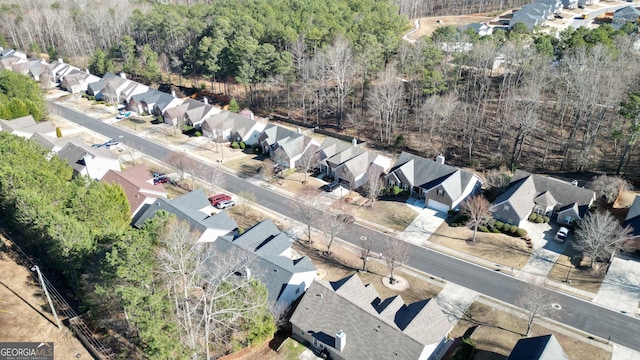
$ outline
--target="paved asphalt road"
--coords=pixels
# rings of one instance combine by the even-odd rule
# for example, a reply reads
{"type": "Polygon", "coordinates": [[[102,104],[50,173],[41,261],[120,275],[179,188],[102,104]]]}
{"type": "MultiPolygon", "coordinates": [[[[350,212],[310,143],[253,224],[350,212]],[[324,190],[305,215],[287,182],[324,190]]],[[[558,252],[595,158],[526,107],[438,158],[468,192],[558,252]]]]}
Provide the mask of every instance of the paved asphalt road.
{"type": "MultiPolygon", "coordinates": [[[[511,304],[515,304],[515,300],[526,286],[532,286],[510,276],[486,269],[449,256],[438,253],[426,248],[410,245],[410,258],[405,264],[420,271],[436,276],[486,295],[511,304]]],[[[635,350],[640,352],[640,320],[621,314],[573,297],[558,293],[554,302],[561,306],[561,310],[551,310],[547,317],[568,325],[635,350]]],[[[100,134],[114,139],[124,135],[123,144],[130,145],[150,156],[159,160],[165,159],[171,150],[143,138],[138,137],[63,106],[50,102],[53,107],[58,108],[58,115],[100,134]]],[[[234,193],[249,191],[254,193],[260,205],[294,219],[298,218],[293,206],[293,200],[245,181],[227,173],[223,173],[223,188],[234,193]]],[[[356,245],[360,235],[371,232],[368,229],[357,224],[351,224],[340,237],[356,245]]],[[[375,253],[381,252],[383,243],[392,240],[389,236],[378,233],[374,236],[373,249],[375,253]]]]}

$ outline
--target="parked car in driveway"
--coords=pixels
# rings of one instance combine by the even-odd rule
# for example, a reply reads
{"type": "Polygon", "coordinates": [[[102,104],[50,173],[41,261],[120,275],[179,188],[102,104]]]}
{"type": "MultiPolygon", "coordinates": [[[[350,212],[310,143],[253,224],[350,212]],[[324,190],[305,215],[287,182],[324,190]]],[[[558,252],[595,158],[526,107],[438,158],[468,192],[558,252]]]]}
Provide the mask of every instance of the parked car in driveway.
{"type": "Polygon", "coordinates": [[[154,183],[154,185],[166,183],[171,183],[172,181],[170,180],[172,179],[167,176],[157,176],[159,177],[154,177],[153,181],[154,183]]]}
{"type": "Polygon", "coordinates": [[[226,209],[235,206],[235,202],[232,200],[226,200],[224,201],[218,202],[215,206],[216,208],[221,209],[226,209]]]}
{"type": "Polygon", "coordinates": [[[566,240],[568,236],[570,231],[569,229],[565,227],[561,227],[557,232],[554,239],[559,242],[563,244],[566,240]]]}
{"type": "Polygon", "coordinates": [[[331,192],[336,189],[336,188],[340,186],[338,182],[334,182],[325,185],[325,189],[327,192],[331,192]]]}
{"type": "Polygon", "coordinates": [[[212,206],[216,206],[217,208],[218,203],[225,201],[230,201],[232,200],[231,196],[230,196],[226,194],[218,194],[210,197],[209,196],[209,200],[212,206]]]}

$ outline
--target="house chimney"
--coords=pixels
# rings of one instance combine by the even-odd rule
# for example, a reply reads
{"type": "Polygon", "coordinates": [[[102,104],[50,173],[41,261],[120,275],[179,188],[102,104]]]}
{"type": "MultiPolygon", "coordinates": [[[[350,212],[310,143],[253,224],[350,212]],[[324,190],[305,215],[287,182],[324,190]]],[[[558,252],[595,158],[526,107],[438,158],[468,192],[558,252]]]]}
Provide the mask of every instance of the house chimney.
{"type": "Polygon", "coordinates": [[[570,183],[575,187],[579,186],[578,185],[578,180],[574,180],[570,183]]]}
{"type": "Polygon", "coordinates": [[[122,79],[127,79],[127,77],[125,73],[123,72],[122,72],[119,74],[122,79]]]}
{"type": "Polygon", "coordinates": [[[176,93],[175,90],[171,90],[171,96],[175,98],[176,97],[176,93]]]}
{"type": "Polygon", "coordinates": [[[208,104],[208,99],[205,95],[205,97],[203,97],[203,100],[204,104],[208,104]]]}
{"type": "Polygon", "coordinates": [[[300,127],[297,127],[297,133],[299,134],[303,133],[302,132],[300,127]]]}
{"type": "Polygon", "coordinates": [[[445,158],[442,154],[438,154],[436,158],[436,162],[442,164],[444,164],[445,160],[445,158]]]}
{"type": "Polygon", "coordinates": [[[352,140],[352,146],[357,146],[357,139],[354,137],[352,140]]]}
{"type": "Polygon", "coordinates": [[[335,343],[337,351],[338,350],[342,353],[346,344],[346,334],[342,331],[344,330],[339,330],[336,334],[335,343]]]}
{"type": "Polygon", "coordinates": [[[64,63],[64,62],[62,58],[58,58],[58,62],[60,63],[64,63]]]}
{"type": "Polygon", "coordinates": [[[245,267],[245,275],[247,279],[251,279],[251,269],[250,271],[249,267],[245,267]]]}
{"type": "Polygon", "coordinates": [[[88,68],[86,69],[85,70],[86,74],[90,75],[90,72],[88,68]]]}

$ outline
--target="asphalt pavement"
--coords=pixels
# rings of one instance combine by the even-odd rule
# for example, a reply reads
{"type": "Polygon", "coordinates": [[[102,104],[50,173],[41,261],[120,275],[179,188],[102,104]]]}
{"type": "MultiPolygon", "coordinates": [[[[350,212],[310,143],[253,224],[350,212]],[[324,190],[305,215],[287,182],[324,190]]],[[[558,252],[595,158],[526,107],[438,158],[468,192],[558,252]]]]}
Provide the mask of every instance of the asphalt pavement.
{"type": "MultiPolygon", "coordinates": [[[[508,275],[495,271],[422,247],[410,244],[410,256],[405,265],[504,302],[515,305],[516,298],[532,285],[508,275]]],[[[574,297],[557,292],[555,301],[559,306],[559,310],[555,310],[545,316],[559,322],[640,352],[640,320],[631,317],[574,297]]],[[[164,146],[103,123],[81,113],[53,102],[49,101],[52,107],[57,109],[57,115],[95,132],[110,138],[117,138],[123,135],[123,143],[136,149],[157,160],[163,161],[173,152],[164,146]]],[[[299,216],[292,205],[297,201],[242,180],[231,173],[223,172],[221,188],[236,193],[247,191],[254,193],[258,204],[284,216],[297,220],[299,216]]],[[[344,240],[356,245],[361,235],[373,231],[354,222],[349,225],[346,231],[339,236],[344,240]]],[[[372,239],[373,252],[381,252],[385,244],[394,238],[382,233],[377,233],[372,239]]],[[[211,165],[199,161],[205,166],[211,165]]],[[[315,226],[321,228],[321,223],[315,226]]]]}

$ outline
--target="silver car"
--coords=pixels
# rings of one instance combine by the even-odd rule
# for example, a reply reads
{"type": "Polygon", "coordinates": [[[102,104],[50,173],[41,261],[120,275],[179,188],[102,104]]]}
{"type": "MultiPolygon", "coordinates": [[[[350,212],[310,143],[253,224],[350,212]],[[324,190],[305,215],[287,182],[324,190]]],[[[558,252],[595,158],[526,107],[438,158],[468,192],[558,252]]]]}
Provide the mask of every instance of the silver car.
{"type": "Polygon", "coordinates": [[[555,240],[561,243],[564,243],[566,240],[568,236],[570,231],[569,229],[565,227],[561,227],[557,232],[555,236],[555,240]]]}

